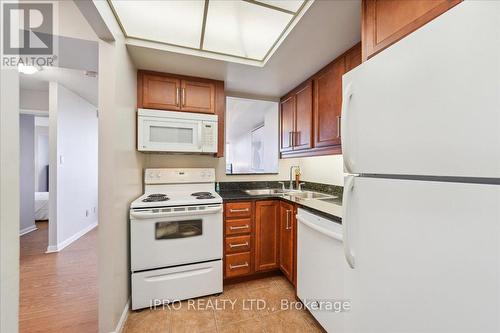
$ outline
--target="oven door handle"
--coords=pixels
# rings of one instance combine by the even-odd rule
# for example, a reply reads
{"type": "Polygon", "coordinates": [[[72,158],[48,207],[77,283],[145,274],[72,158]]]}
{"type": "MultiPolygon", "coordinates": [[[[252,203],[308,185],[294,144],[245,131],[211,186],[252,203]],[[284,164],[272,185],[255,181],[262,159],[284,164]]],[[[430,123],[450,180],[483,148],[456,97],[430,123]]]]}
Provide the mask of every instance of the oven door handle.
{"type": "Polygon", "coordinates": [[[216,213],[222,211],[222,205],[217,205],[219,206],[207,207],[202,210],[190,210],[186,209],[181,211],[181,210],[174,211],[172,207],[170,212],[164,212],[162,211],[158,212],[154,212],[150,209],[146,210],[130,211],[130,217],[136,219],[148,219],[155,218],[172,217],[183,216],[204,215],[216,213]]]}

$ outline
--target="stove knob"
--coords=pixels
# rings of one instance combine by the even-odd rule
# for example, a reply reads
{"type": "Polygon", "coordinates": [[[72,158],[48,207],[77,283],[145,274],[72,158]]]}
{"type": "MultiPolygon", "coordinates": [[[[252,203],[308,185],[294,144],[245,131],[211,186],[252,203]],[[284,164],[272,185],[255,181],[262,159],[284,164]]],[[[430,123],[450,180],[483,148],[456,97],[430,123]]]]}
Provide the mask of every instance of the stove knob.
{"type": "Polygon", "coordinates": [[[159,171],[156,176],[157,178],[161,178],[161,174],[159,171]]]}

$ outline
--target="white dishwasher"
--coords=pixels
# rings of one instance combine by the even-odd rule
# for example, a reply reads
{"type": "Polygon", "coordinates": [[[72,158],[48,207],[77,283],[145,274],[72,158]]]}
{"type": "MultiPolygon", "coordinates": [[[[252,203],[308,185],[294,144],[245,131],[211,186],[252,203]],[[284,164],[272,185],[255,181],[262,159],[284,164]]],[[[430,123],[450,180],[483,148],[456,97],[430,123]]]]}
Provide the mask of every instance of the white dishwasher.
{"type": "Polygon", "coordinates": [[[297,217],[298,223],[297,262],[297,295],[311,313],[327,332],[343,332],[343,322],[342,318],[345,314],[336,310],[332,310],[332,306],[339,306],[338,302],[345,302],[344,293],[344,271],[346,264],[343,247],[342,225],[337,222],[318,216],[304,209],[298,209],[297,217]]]}

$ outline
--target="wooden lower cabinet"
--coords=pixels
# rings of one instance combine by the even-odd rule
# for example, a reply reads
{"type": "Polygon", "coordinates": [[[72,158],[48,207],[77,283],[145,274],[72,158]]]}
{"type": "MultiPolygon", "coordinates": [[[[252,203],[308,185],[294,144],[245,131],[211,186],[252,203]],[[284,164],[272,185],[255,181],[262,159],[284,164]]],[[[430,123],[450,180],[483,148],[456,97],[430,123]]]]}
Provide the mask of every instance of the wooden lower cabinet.
{"type": "Polygon", "coordinates": [[[230,278],[246,276],[254,272],[253,264],[254,232],[254,201],[241,201],[239,202],[229,202],[224,204],[224,278],[230,278]]]}
{"type": "Polygon", "coordinates": [[[246,275],[250,274],[252,272],[251,263],[251,252],[243,252],[245,253],[227,254],[225,257],[225,277],[228,278],[246,275]]]}
{"type": "Polygon", "coordinates": [[[296,225],[295,213],[295,209],[294,205],[284,202],[280,202],[280,247],[279,251],[280,259],[280,268],[283,273],[288,279],[293,284],[295,271],[294,263],[295,255],[294,245],[296,225]]]}
{"type": "Polygon", "coordinates": [[[296,277],[296,205],[280,200],[257,200],[253,201],[246,201],[228,202],[224,204],[224,279],[243,278],[251,278],[265,272],[281,270],[290,282],[295,285],[296,277]]]}
{"type": "Polygon", "coordinates": [[[255,206],[255,271],[262,271],[274,269],[279,267],[279,239],[280,217],[279,218],[280,201],[276,200],[267,200],[263,201],[256,201],[255,206]]]}

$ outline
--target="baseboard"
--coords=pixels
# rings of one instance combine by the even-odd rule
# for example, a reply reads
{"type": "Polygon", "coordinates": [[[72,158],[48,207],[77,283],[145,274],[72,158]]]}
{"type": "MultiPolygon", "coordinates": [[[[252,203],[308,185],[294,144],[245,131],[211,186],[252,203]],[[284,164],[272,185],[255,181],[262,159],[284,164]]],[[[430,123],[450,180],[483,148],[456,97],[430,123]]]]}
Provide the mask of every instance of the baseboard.
{"type": "Polygon", "coordinates": [[[33,226],[30,226],[26,228],[20,230],[20,236],[22,236],[31,232],[37,230],[37,229],[36,225],[31,225],[33,226]]]}
{"type": "Polygon", "coordinates": [[[57,252],[61,251],[62,250],[69,245],[74,242],[87,233],[96,227],[97,227],[98,223],[96,222],[83,229],[72,236],[61,242],[56,245],[49,245],[47,249],[46,253],[57,252]]]}
{"type": "Polygon", "coordinates": [[[114,332],[110,332],[113,333],[122,333],[127,319],[129,314],[130,304],[130,299],[129,299],[126,304],[119,321],[116,328],[114,332]]]}

